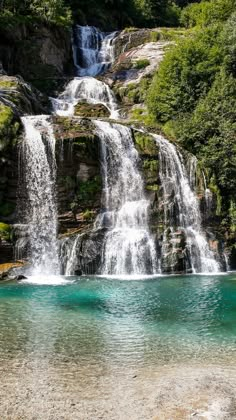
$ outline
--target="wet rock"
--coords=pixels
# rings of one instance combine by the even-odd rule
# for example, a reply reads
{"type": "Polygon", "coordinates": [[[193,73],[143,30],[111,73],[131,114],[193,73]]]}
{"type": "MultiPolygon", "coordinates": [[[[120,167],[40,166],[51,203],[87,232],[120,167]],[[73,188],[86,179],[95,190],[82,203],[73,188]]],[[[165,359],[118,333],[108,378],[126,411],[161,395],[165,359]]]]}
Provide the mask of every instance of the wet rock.
{"type": "Polygon", "coordinates": [[[10,75],[20,74],[29,82],[43,92],[50,93],[64,82],[64,75],[66,70],[73,70],[73,64],[71,46],[71,31],[66,28],[53,25],[46,25],[37,23],[15,24],[13,29],[12,25],[7,25],[3,28],[0,28],[0,59],[6,72],[10,75]]]}
{"type": "Polygon", "coordinates": [[[25,269],[24,268],[25,263],[23,262],[16,262],[12,263],[8,263],[0,264],[0,281],[6,281],[21,280],[27,278],[20,272],[25,269]]]}
{"type": "Polygon", "coordinates": [[[103,251],[104,241],[106,230],[104,229],[97,230],[90,230],[86,232],[81,234],[79,239],[77,235],[73,235],[70,237],[64,237],[61,243],[61,250],[62,272],[65,272],[68,250],[74,247],[74,262],[73,260],[74,268],[74,273],[80,273],[77,275],[88,274],[96,274],[100,272],[103,251]]]}
{"type": "Polygon", "coordinates": [[[31,114],[49,113],[49,102],[46,96],[26,82],[19,76],[0,75],[0,102],[3,106],[7,106],[11,109],[14,116],[17,117],[22,116],[26,114],[30,115],[31,114]]]}
{"type": "Polygon", "coordinates": [[[110,116],[110,112],[105,105],[101,104],[91,104],[84,102],[79,102],[75,107],[75,115],[78,116],[92,118],[97,118],[108,117],[110,116]]]}
{"type": "Polygon", "coordinates": [[[117,58],[120,54],[125,52],[133,48],[145,43],[149,41],[150,39],[151,30],[149,29],[140,29],[136,30],[130,31],[129,32],[125,30],[120,33],[114,40],[115,54],[117,58]]]}

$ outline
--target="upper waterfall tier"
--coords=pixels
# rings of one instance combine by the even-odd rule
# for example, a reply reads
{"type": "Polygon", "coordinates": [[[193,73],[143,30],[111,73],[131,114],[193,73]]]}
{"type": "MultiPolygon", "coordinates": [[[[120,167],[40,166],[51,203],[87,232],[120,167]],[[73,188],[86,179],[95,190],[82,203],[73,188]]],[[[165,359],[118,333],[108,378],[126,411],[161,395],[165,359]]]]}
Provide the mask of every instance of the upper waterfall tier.
{"type": "Polygon", "coordinates": [[[111,89],[103,82],[98,80],[90,76],[95,76],[101,73],[107,69],[114,59],[112,43],[116,33],[104,34],[94,27],[84,26],[76,26],[74,30],[73,46],[74,64],[77,70],[77,77],[68,83],[64,92],[57,98],[51,98],[53,110],[58,116],[70,116],[74,115],[75,106],[80,102],[84,101],[90,104],[102,104],[108,109],[111,118],[115,119],[119,118],[119,114],[115,96],[111,89]]]}
{"type": "Polygon", "coordinates": [[[74,63],[76,67],[77,71],[77,76],[95,76],[105,71],[109,66],[114,59],[112,43],[115,36],[117,32],[114,32],[107,34],[100,31],[96,28],[91,26],[81,26],[77,25],[74,30],[73,37],[73,51],[74,63]]]}
{"type": "Polygon", "coordinates": [[[213,253],[210,249],[201,225],[201,215],[197,197],[194,191],[195,183],[195,178],[196,162],[192,161],[190,172],[190,180],[189,178],[181,156],[174,145],[159,135],[153,135],[159,147],[160,167],[160,178],[163,191],[164,215],[165,229],[177,227],[183,228],[185,232],[190,258],[191,269],[195,273],[206,273],[219,272],[220,267],[213,253]]]}
{"type": "Polygon", "coordinates": [[[23,117],[22,121],[25,131],[25,136],[22,145],[21,155],[22,157],[21,161],[24,171],[24,181],[26,189],[27,201],[27,207],[25,210],[25,217],[29,227],[30,254],[32,266],[32,274],[58,274],[59,270],[57,234],[57,207],[55,190],[56,186],[55,140],[49,116],[40,115],[42,116],[23,117]]]}
{"type": "Polygon", "coordinates": [[[74,78],[66,87],[65,91],[57,98],[51,98],[53,109],[56,114],[60,116],[74,116],[74,109],[77,104],[82,101],[85,101],[92,104],[102,104],[108,109],[110,113],[110,117],[115,119],[119,117],[119,113],[117,108],[117,104],[115,96],[111,89],[104,83],[92,77],[84,77],[80,78],[74,78]]]}
{"type": "Polygon", "coordinates": [[[148,226],[148,213],[149,201],[145,199],[143,180],[138,168],[139,158],[133,143],[132,133],[130,129],[122,125],[109,123],[100,121],[95,121],[96,131],[101,140],[104,193],[104,199],[106,210],[97,220],[96,227],[101,227],[105,226],[109,228],[108,232],[105,239],[105,247],[104,251],[102,273],[119,275],[124,274],[151,274],[157,272],[156,252],[154,242],[150,234],[148,226]]]}

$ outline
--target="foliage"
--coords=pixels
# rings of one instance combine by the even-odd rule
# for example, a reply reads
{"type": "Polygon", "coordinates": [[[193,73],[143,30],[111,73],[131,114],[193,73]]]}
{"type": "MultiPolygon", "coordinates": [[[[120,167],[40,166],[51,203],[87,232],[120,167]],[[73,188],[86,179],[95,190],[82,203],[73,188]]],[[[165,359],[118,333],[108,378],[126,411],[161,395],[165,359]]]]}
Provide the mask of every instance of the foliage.
{"type": "Polygon", "coordinates": [[[26,0],[22,2],[21,0],[1,0],[0,2],[2,11],[0,12],[1,22],[5,18],[6,21],[9,21],[23,17],[27,19],[27,17],[32,17],[36,19],[36,20],[40,19],[49,22],[54,23],[65,26],[69,26],[72,22],[71,17],[71,10],[66,5],[64,0],[26,0]]]}
{"type": "Polygon", "coordinates": [[[95,198],[98,191],[101,191],[101,176],[97,176],[93,178],[93,179],[81,182],[80,181],[79,187],[79,191],[77,196],[78,202],[79,203],[81,204],[93,202],[95,198]]]}
{"type": "Polygon", "coordinates": [[[197,3],[188,5],[182,12],[180,20],[183,25],[187,28],[198,26],[201,27],[205,27],[216,22],[224,22],[231,14],[235,9],[236,4],[235,0],[212,0],[208,1],[203,1],[198,4],[197,3]]]}
{"type": "Polygon", "coordinates": [[[133,64],[133,67],[137,69],[143,69],[150,65],[150,63],[149,59],[143,58],[144,59],[140,59],[136,60],[133,64]]]}
{"type": "Polygon", "coordinates": [[[179,43],[168,51],[158,73],[154,77],[148,96],[148,104],[150,112],[160,121],[165,122],[172,118],[176,118],[180,114],[192,111],[200,98],[207,93],[218,70],[222,59],[222,54],[221,47],[214,41],[219,37],[220,31],[220,26],[213,26],[205,31],[196,33],[193,37],[181,40],[179,43]]]}
{"type": "Polygon", "coordinates": [[[191,35],[178,41],[167,53],[158,71],[154,77],[147,96],[147,102],[149,113],[156,122],[162,125],[163,131],[191,152],[195,153],[208,173],[208,180],[217,199],[217,214],[225,217],[230,225],[234,226],[235,209],[233,204],[236,193],[236,12],[231,13],[236,9],[235,0],[218,0],[214,1],[204,1],[198,4],[190,5],[181,13],[187,27],[195,26],[195,29],[191,29],[191,35]]]}
{"type": "Polygon", "coordinates": [[[71,25],[72,20],[77,23],[84,25],[88,24],[98,26],[104,29],[109,30],[116,28],[128,27],[127,31],[135,25],[140,27],[145,26],[150,27],[154,27],[158,25],[164,26],[178,26],[182,7],[186,6],[190,0],[88,0],[0,0],[0,25],[9,22],[36,21],[43,20],[47,22],[54,23],[65,26],[71,25]]]}
{"type": "Polygon", "coordinates": [[[1,151],[5,148],[9,141],[8,137],[12,128],[11,125],[13,118],[13,112],[11,108],[7,106],[0,103],[0,151],[1,151]]]}

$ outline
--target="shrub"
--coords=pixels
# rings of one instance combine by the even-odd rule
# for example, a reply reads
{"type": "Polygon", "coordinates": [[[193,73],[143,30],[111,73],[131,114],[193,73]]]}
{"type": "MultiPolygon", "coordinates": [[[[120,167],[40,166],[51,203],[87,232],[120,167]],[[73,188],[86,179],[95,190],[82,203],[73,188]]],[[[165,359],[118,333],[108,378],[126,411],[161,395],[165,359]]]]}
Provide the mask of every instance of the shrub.
{"type": "Polygon", "coordinates": [[[150,61],[148,59],[144,58],[143,59],[139,59],[137,60],[133,63],[133,67],[137,69],[143,69],[150,65],[150,61]]]}

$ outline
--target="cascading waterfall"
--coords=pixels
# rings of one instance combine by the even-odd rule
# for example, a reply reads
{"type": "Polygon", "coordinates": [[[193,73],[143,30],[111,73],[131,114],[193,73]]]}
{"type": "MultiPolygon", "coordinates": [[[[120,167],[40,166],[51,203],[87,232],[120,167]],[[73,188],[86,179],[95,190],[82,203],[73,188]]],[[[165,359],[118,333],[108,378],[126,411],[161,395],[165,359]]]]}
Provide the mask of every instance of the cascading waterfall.
{"type": "Polygon", "coordinates": [[[92,77],[83,77],[79,78],[74,78],[66,87],[65,91],[57,98],[51,98],[53,109],[56,114],[60,116],[74,116],[74,108],[80,101],[85,101],[91,104],[102,104],[109,110],[111,118],[115,119],[119,118],[119,114],[116,99],[114,94],[110,88],[103,82],[96,79],[92,77]]]}
{"type": "Polygon", "coordinates": [[[134,147],[131,130],[123,125],[109,123],[101,121],[95,121],[96,131],[102,143],[102,160],[104,184],[104,199],[106,210],[97,220],[95,228],[108,227],[108,232],[105,239],[105,246],[103,258],[102,274],[111,274],[115,275],[126,274],[151,274],[158,271],[156,257],[155,245],[148,228],[148,213],[149,201],[145,199],[143,181],[140,173],[138,169],[138,153],[134,147]]]}
{"type": "MultiPolygon", "coordinates": [[[[105,211],[98,216],[93,231],[106,229],[102,261],[102,274],[109,275],[138,275],[160,273],[160,262],[157,257],[155,243],[148,226],[149,201],[145,197],[143,180],[139,170],[139,157],[133,143],[131,130],[127,126],[94,120],[95,130],[101,141],[101,155],[103,175],[103,200],[105,211]]],[[[31,258],[34,274],[57,274],[59,270],[57,232],[57,212],[55,188],[56,180],[55,141],[49,116],[22,117],[25,130],[25,139],[23,145],[23,154],[28,203],[27,214],[31,258]]],[[[192,272],[219,272],[219,265],[216,261],[201,227],[201,217],[198,200],[194,190],[196,186],[196,158],[192,159],[187,171],[182,158],[175,146],[161,136],[153,135],[160,148],[160,176],[163,192],[165,231],[169,230],[174,233],[174,229],[181,228],[185,233],[192,272]]],[[[102,103],[110,111],[112,119],[119,116],[114,94],[106,84],[92,77],[107,69],[114,58],[112,43],[116,33],[105,34],[93,27],[85,27],[77,26],[74,31],[73,53],[78,76],[70,82],[58,99],[52,99],[55,114],[63,116],[74,115],[74,107],[80,101],[86,101],[93,104],[102,103]]],[[[81,234],[64,243],[63,266],[66,275],[74,274],[81,234]]],[[[166,253],[164,240],[161,254],[166,253]]]]}
{"type": "Polygon", "coordinates": [[[57,235],[57,211],[55,187],[56,183],[55,137],[54,139],[53,130],[49,116],[39,115],[41,116],[33,116],[23,117],[22,121],[25,131],[24,141],[22,145],[22,156],[24,168],[24,178],[26,186],[27,199],[26,217],[29,228],[30,254],[32,266],[31,274],[35,275],[40,274],[58,274],[59,270],[57,235]]]}
{"type": "Polygon", "coordinates": [[[156,141],[159,147],[160,165],[160,177],[163,190],[164,212],[164,223],[166,228],[180,227],[184,229],[191,260],[191,268],[194,273],[208,273],[219,272],[220,267],[209,247],[208,243],[201,227],[201,215],[198,200],[193,188],[195,184],[195,176],[193,168],[196,163],[192,162],[191,175],[191,179],[189,180],[187,173],[180,154],[174,145],[159,135],[152,134],[156,141]]]}
{"type": "Polygon", "coordinates": [[[78,249],[80,245],[82,239],[82,235],[76,235],[75,237],[71,238],[66,238],[62,241],[61,246],[60,255],[62,270],[66,276],[70,276],[75,274],[75,271],[77,263],[77,257],[78,249]]]}
{"type": "Polygon", "coordinates": [[[74,63],[76,67],[77,71],[77,76],[96,76],[107,70],[114,58],[112,43],[115,36],[117,32],[114,32],[107,34],[100,31],[96,28],[91,26],[81,26],[77,25],[74,30],[73,45],[73,51],[74,63]]]}
{"type": "Polygon", "coordinates": [[[93,77],[107,70],[114,60],[114,55],[112,43],[117,32],[106,34],[91,26],[81,26],[77,25],[74,30],[73,45],[73,51],[74,63],[77,70],[77,77],[72,80],[67,86],[64,92],[57,98],[51,98],[54,113],[60,116],[74,116],[74,108],[80,101],[85,101],[91,104],[103,104],[110,112],[110,117],[114,119],[120,118],[116,99],[114,94],[107,84],[93,77]]]}

